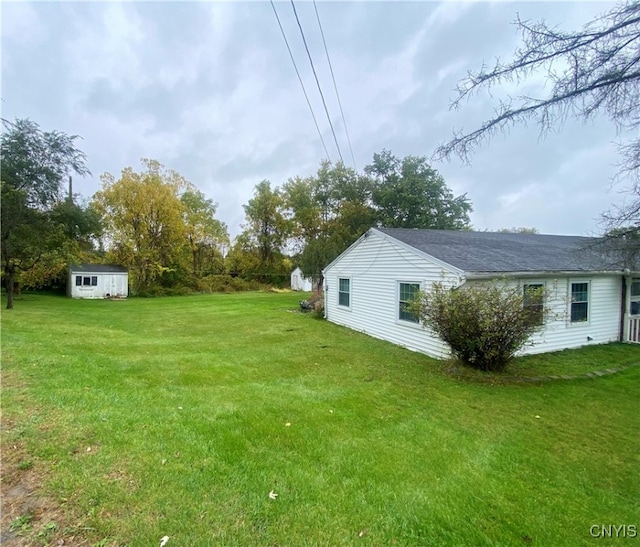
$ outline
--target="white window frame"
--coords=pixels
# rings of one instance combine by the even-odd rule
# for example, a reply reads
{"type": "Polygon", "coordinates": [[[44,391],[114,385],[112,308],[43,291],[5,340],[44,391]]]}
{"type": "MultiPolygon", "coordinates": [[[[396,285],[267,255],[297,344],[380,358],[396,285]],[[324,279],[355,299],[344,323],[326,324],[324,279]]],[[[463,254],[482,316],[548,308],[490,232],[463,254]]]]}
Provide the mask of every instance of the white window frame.
{"type": "Polygon", "coordinates": [[[589,324],[591,317],[591,280],[586,279],[570,279],[568,286],[568,323],[572,326],[577,326],[589,324]],[[572,321],[572,305],[575,303],[581,303],[584,301],[577,302],[573,302],[572,297],[572,286],[575,284],[587,284],[587,316],[585,321],[572,321]]]}
{"type": "Polygon", "coordinates": [[[420,281],[412,280],[397,280],[396,284],[395,313],[395,318],[397,323],[405,326],[421,328],[421,322],[419,317],[417,321],[411,321],[400,317],[400,306],[401,302],[400,298],[401,294],[401,285],[418,285],[418,291],[423,291],[423,285],[420,281]]]}
{"type": "Polygon", "coordinates": [[[352,306],[353,285],[351,277],[337,277],[337,304],[339,308],[347,310],[351,310],[352,306]],[[349,304],[345,306],[345,305],[340,303],[340,294],[345,292],[341,291],[340,282],[343,280],[347,280],[349,283],[349,292],[347,293],[349,297],[349,304]]]}
{"type": "Polygon", "coordinates": [[[525,295],[525,287],[530,286],[542,286],[542,321],[540,326],[546,325],[546,321],[545,310],[547,309],[547,305],[546,298],[547,298],[546,291],[547,289],[545,280],[527,279],[522,281],[521,286],[523,293],[523,309],[525,302],[524,303],[525,295]]]}

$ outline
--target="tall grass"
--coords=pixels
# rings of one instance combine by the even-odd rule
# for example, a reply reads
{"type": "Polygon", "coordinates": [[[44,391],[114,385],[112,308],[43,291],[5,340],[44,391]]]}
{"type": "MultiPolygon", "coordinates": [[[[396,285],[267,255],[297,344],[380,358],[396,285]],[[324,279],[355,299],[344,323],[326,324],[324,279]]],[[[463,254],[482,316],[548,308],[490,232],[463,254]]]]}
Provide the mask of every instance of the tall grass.
{"type": "MultiPolygon", "coordinates": [[[[496,385],[457,381],[443,374],[439,362],[297,312],[298,294],[249,293],[119,301],[81,301],[30,294],[2,316],[4,447],[23,446],[31,471],[42,477],[42,493],[57,504],[62,525],[50,537],[52,544],[66,533],[91,544],[148,546],[168,535],[170,545],[590,545],[592,524],[639,525],[640,457],[639,367],[603,378],[528,385],[496,385]]],[[[602,360],[602,368],[640,357],[637,347],[594,348],[602,360]]],[[[46,523],[42,521],[31,529],[32,536],[46,523]]]]}

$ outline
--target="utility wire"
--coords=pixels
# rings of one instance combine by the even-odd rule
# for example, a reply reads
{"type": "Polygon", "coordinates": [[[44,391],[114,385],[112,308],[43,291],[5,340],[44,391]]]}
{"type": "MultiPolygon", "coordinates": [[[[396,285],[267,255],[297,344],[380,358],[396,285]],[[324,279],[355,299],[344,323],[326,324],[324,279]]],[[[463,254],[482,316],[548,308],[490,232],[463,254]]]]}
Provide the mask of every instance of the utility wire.
{"type": "Polygon", "coordinates": [[[302,38],[311,66],[315,78],[325,111],[338,152],[341,161],[344,162],[334,129],[320,84],[305,37],[293,0],[291,0],[291,3],[296,20],[301,33],[302,38]]]}
{"type": "Polygon", "coordinates": [[[341,102],[329,54],[324,34],[317,7],[316,0],[313,0],[313,3],[325,51],[333,82],[334,87],[340,110],[346,134],[350,152],[355,170],[357,171],[356,163],[352,148],[350,137],[347,126],[344,113],[341,102]]]}
{"type": "Polygon", "coordinates": [[[319,127],[303,82],[298,69],[293,55],[287,39],[279,17],[276,10],[273,0],[270,0],[271,5],[276,18],[288,51],[296,73],[303,91],[307,104],[309,108],[317,131],[323,146],[327,159],[331,162],[329,153],[319,127]]]}

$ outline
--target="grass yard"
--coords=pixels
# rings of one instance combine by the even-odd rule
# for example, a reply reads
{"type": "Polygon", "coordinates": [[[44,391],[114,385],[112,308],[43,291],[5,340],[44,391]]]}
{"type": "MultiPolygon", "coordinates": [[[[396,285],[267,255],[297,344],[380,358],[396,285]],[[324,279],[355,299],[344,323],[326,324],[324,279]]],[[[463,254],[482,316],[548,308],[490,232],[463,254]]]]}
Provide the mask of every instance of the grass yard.
{"type": "MultiPolygon", "coordinates": [[[[116,301],[80,301],[45,295],[25,295],[13,311],[2,312],[2,369],[3,545],[105,545],[156,546],[168,535],[167,547],[215,546],[464,545],[605,545],[613,540],[591,537],[592,525],[636,526],[640,534],[640,366],[597,379],[499,385],[449,377],[438,361],[297,312],[298,294],[251,293],[116,301]]],[[[519,370],[558,372],[565,360],[574,371],[577,361],[603,368],[640,361],[639,347],[614,345],[518,361],[519,370]]]]}

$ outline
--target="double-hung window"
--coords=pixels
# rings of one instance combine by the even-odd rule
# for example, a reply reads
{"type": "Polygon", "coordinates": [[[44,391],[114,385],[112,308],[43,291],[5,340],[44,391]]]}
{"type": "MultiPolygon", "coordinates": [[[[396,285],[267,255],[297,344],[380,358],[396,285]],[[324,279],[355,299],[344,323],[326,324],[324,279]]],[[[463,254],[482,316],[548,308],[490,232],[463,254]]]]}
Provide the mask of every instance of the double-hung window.
{"type": "Polygon", "coordinates": [[[339,278],[338,303],[339,306],[350,308],[350,298],[350,278],[339,278]]]}
{"type": "Polygon", "coordinates": [[[571,323],[587,322],[589,317],[589,282],[571,282],[570,307],[570,319],[571,323]]]}
{"type": "Polygon", "coordinates": [[[544,320],[544,285],[541,283],[529,283],[523,285],[523,309],[527,312],[528,320],[532,325],[539,326],[543,324],[544,320]]]}
{"type": "Polygon", "coordinates": [[[398,320],[414,323],[419,323],[419,318],[416,312],[411,309],[411,305],[414,301],[418,294],[420,289],[420,283],[412,283],[400,282],[398,290],[398,320]]]}

